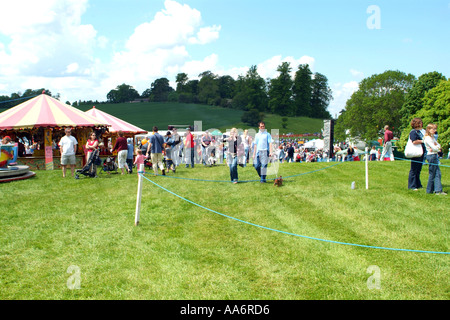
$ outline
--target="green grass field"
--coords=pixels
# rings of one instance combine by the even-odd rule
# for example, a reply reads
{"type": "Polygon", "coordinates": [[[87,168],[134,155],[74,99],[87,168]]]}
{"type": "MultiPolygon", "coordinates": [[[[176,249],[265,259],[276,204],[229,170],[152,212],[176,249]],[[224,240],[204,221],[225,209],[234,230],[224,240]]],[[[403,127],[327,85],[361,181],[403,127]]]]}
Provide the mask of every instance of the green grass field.
{"type": "MultiPolygon", "coordinates": [[[[230,217],[208,211],[183,200],[143,179],[140,225],[134,226],[138,175],[101,174],[98,178],[63,179],[60,171],[38,171],[34,178],[0,185],[0,204],[2,215],[0,222],[0,299],[155,299],[159,300],[246,299],[290,300],[321,299],[377,300],[382,299],[449,299],[449,255],[367,248],[314,240],[256,227],[231,218],[293,234],[347,243],[402,249],[448,252],[448,209],[450,201],[448,196],[427,195],[423,189],[415,192],[407,190],[409,163],[405,161],[369,163],[370,180],[369,189],[365,189],[364,162],[344,163],[322,170],[334,163],[302,163],[280,164],[279,173],[284,176],[299,175],[285,180],[279,189],[271,183],[248,182],[236,184],[178,179],[146,174],[146,178],[185,198],[230,217]],[[80,280],[79,289],[72,289],[76,278],[80,280]],[[356,181],[356,189],[351,189],[351,181],[356,181]]],[[[172,177],[228,181],[229,173],[227,166],[205,167],[199,165],[192,169],[179,168],[176,174],[168,173],[172,177]]],[[[258,178],[253,167],[239,168],[239,180],[244,181],[258,178]]],[[[450,191],[450,169],[442,166],[442,182],[446,191],[450,191]]],[[[424,166],[421,179],[425,187],[429,171],[424,166]]]]}
{"type": "MultiPolygon", "coordinates": [[[[218,129],[224,131],[234,127],[244,129],[250,128],[249,126],[241,122],[243,111],[239,110],[196,104],[166,103],[144,103],[101,104],[96,106],[96,108],[115,116],[150,132],[153,126],[157,126],[161,129],[166,130],[168,125],[194,125],[194,121],[202,121],[203,125],[203,130],[212,129],[218,129]]],[[[320,132],[323,127],[323,120],[301,117],[288,117],[288,124],[286,129],[282,129],[282,116],[271,114],[266,114],[265,119],[266,127],[270,129],[279,129],[281,134],[290,132],[299,133],[313,133],[320,132]]],[[[82,105],[79,109],[86,111],[92,108],[92,105],[82,105]]]]}

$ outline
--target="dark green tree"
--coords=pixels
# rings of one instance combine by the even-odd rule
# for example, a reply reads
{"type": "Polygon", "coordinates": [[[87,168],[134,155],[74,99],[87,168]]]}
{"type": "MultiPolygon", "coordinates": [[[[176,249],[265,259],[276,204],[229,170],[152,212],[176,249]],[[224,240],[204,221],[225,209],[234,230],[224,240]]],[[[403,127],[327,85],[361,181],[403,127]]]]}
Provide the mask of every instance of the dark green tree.
{"type": "Polygon", "coordinates": [[[139,93],[131,86],[126,84],[123,84],[118,86],[117,85],[116,89],[111,90],[107,95],[107,100],[112,103],[121,103],[128,102],[140,97],[139,93]]]}
{"type": "Polygon", "coordinates": [[[199,73],[200,80],[198,84],[198,99],[200,103],[211,105],[216,105],[220,103],[219,89],[218,80],[217,82],[218,76],[214,74],[210,71],[206,71],[200,74],[199,73]]]}
{"type": "Polygon", "coordinates": [[[239,76],[235,84],[235,93],[232,104],[234,108],[238,109],[249,110],[255,108],[261,112],[264,112],[268,110],[268,106],[267,85],[265,80],[258,74],[256,66],[251,66],[245,76],[239,76]]]}
{"type": "MultiPolygon", "coordinates": [[[[415,113],[411,118],[416,117],[421,117],[425,128],[430,122],[438,125],[438,141],[442,148],[444,153],[447,153],[449,149],[450,139],[450,80],[440,80],[438,84],[433,88],[426,92],[422,100],[422,108],[415,113]]],[[[403,149],[406,144],[411,129],[410,125],[403,130],[398,144],[401,150],[403,149]]]]}
{"type": "Polygon", "coordinates": [[[42,88],[40,89],[34,89],[36,90],[29,89],[25,90],[25,91],[21,96],[22,98],[27,97],[33,97],[42,94],[43,92],[48,95],[51,96],[52,96],[51,91],[49,90],[44,89],[46,88],[42,88]]]}
{"type": "Polygon", "coordinates": [[[384,125],[389,125],[397,137],[400,133],[401,116],[400,110],[404,103],[406,94],[412,87],[415,80],[415,76],[411,74],[406,74],[402,72],[389,70],[381,74],[376,74],[362,80],[359,85],[359,88],[346,103],[345,112],[342,112],[337,121],[335,128],[336,136],[340,137],[344,136],[346,130],[350,130],[350,135],[367,141],[377,139],[384,125]]]}
{"type": "Polygon", "coordinates": [[[143,92],[141,95],[141,98],[150,98],[151,92],[151,88],[149,88],[144,91],[143,92]]]}
{"type": "Polygon", "coordinates": [[[168,101],[169,94],[175,90],[170,86],[169,81],[167,78],[159,78],[154,81],[151,85],[149,99],[150,97],[150,101],[157,102],[164,102],[168,101]]]}
{"type": "Polygon", "coordinates": [[[303,116],[308,117],[312,116],[311,103],[313,86],[312,77],[312,72],[311,72],[308,64],[300,64],[297,71],[295,74],[295,78],[292,90],[294,103],[295,113],[296,116],[303,116]]]}
{"type": "Polygon", "coordinates": [[[264,113],[260,112],[258,109],[254,108],[243,113],[241,120],[242,122],[249,125],[249,126],[256,127],[260,121],[262,121],[264,118],[264,113]]]}
{"type": "Polygon", "coordinates": [[[226,75],[218,78],[219,92],[220,98],[223,99],[232,99],[234,94],[235,88],[235,82],[234,78],[228,75],[226,75]]]}
{"type": "Polygon", "coordinates": [[[186,82],[186,83],[182,88],[182,92],[178,93],[178,101],[181,103],[198,103],[198,88],[199,80],[190,80],[186,82]]]}
{"type": "Polygon", "coordinates": [[[409,124],[413,117],[423,106],[423,99],[426,93],[433,88],[436,87],[441,80],[446,80],[446,77],[439,73],[435,71],[424,74],[420,76],[406,96],[405,101],[401,109],[402,119],[402,128],[409,128],[409,124]]]}
{"type": "Polygon", "coordinates": [[[289,62],[283,62],[279,67],[278,65],[277,71],[280,73],[278,77],[270,80],[269,91],[268,90],[269,102],[269,108],[272,112],[283,116],[290,115],[294,115],[293,103],[292,96],[292,91],[293,81],[291,78],[290,73],[292,69],[289,62]]]}
{"type": "Polygon", "coordinates": [[[316,72],[312,81],[312,85],[311,100],[310,102],[311,106],[311,112],[310,116],[314,118],[325,119],[331,119],[331,115],[327,109],[331,100],[333,99],[332,95],[332,91],[328,85],[328,80],[326,76],[322,74],[316,72]]]}
{"type": "Polygon", "coordinates": [[[268,104],[267,85],[265,80],[261,77],[257,71],[257,66],[252,66],[247,73],[245,81],[246,88],[246,92],[248,96],[248,102],[247,106],[248,110],[252,109],[254,106],[258,111],[263,112],[268,111],[268,104]]]}
{"type": "Polygon", "coordinates": [[[249,102],[248,93],[246,86],[246,77],[241,75],[240,75],[236,81],[235,84],[235,91],[232,102],[232,108],[237,109],[248,110],[247,106],[248,106],[249,102]]]}
{"type": "Polygon", "coordinates": [[[234,78],[228,75],[224,75],[226,76],[221,76],[217,78],[219,97],[220,97],[218,106],[219,105],[227,108],[231,107],[231,102],[234,94],[235,88],[235,82],[234,78]]]}
{"type": "Polygon", "coordinates": [[[187,74],[185,73],[178,73],[176,77],[176,81],[177,85],[176,86],[176,92],[180,94],[181,93],[185,92],[185,87],[189,79],[187,74]]]}
{"type": "Polygon", "coordinates": [[[42,89],[36,89],[34,90],[30,89],[26,89],[24,93],[22,94],[21,92],[13,93],[9,96],[5,95],[0,96],[0,109],[2,109],[2,111],[15,106],[24,102],[28,100],[25,98],[31,98],[41,94],[44,92],[46,94],[50,96],[52,96],[51,91],[44,88],[40,88],[42,89]]]}

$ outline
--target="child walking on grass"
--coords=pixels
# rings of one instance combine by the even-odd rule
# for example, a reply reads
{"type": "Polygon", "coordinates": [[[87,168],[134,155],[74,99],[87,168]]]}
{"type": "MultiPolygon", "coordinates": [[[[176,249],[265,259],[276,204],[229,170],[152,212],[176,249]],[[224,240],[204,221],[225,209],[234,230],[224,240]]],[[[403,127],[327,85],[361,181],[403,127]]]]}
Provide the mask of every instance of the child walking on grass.
{"type": "MultiPolygon", "coordinates": [[[[147,160],[147,156],[143,155],[143,154],[141,149],[137,149],[136,152],[136,157],[134,163],[136,165],[138,173],[139,174],[140,166],[142,163],[143,165],[146,158],[147,160]]],[[[144,172],[142,173],[145,173],[145,165],[144,168],[144,172]]]]}

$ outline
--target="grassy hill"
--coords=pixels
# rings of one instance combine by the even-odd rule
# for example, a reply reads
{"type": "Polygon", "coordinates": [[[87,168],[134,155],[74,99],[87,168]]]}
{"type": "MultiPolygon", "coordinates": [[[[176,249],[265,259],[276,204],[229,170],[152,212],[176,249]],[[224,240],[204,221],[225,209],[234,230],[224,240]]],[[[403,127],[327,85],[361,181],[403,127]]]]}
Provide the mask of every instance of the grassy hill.
{"type": "MultiPolygon", "coordinates": [[[[202,121],[203,125],[203,130],[215,128],[223,131],[234,127],[244,129],[251,127],[241,122],[243,111],[212,106],[195,104],[143,102],[141,103],[101,104],[96,106],[98,109],[108,113],[133,124],[146,130],[151,131],[153,126],[155,125],[162,129],[166,129],[168,125],[193,125],[195,121],[202,121]]],[[[266,114],[265,120],[267,129],[279,129],[281,134],[291,132],[299,134],[320,132],[323,127],[323,120],[303,117],[288,117],[288,124],[286,129],[282,129],[282,116],[271,114],[266,114]]],[[[84,111],[91,109],[93,105],[82,105],[78,108],[84,111]]]]}

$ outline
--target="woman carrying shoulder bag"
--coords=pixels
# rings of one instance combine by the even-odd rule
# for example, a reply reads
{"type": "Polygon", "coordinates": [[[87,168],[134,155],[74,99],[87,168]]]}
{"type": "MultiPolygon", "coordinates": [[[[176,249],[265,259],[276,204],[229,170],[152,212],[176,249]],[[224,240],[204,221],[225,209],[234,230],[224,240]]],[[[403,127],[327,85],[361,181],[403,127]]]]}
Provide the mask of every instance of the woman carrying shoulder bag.
{"type": "Polygon", "coordinates": [[[424,159],[425,149],[422,130],[423,128],[423,123],[421,118],[414,118],[411,122],[412,129],[409,135],[409,137],[414,145],[421,144],[423,152],[421,156],[417,157],[411,158],[411,166],[409,174],[408,185],[408,189],[411,189],[415,191],[423,187],[420,180],[420,175],[424,159]]]}
{"type": "Polygon", "coordinates": [[[228,141],[229,145],[227,157],[227,161],[230,169],[230,175],[231,181],[235,184],[239,183],[238,182],[238,171],[237,169],[238,159],[237,157],[238,149],[242,142],[241,138],[238,134],[238,130],[236,128],[232,128],[230,132],[230,136],[226,139],[228,141]]]}

